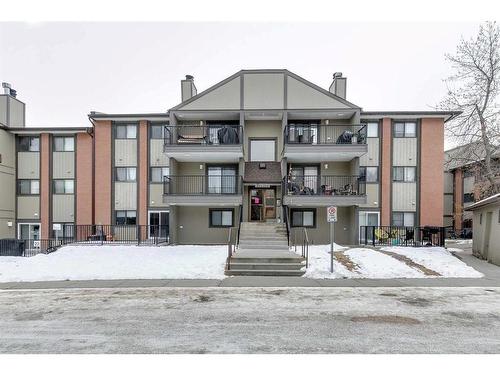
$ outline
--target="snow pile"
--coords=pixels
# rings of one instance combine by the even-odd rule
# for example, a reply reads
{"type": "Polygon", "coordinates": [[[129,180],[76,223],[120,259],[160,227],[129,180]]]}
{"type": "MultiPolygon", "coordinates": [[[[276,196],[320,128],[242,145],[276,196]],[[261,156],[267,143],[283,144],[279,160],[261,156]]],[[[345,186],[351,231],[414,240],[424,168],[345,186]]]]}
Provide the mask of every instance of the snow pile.
{"type": "Polygon", "coordinates": [[[393,247],[391,248],[383,248],[386,250],[403,255],[409,258],[413,261],[439,273],[444,277],[455,277],[478,278],[485,276],[466,264],[454,256],[446,249],[439,247],[425,247],[417,248],[393,247]]]}
{"type": "Polygon", "coordinates": [[[146,247],[142,246],[70,246],[64,247],[49,255],[40,254],[33,257],[0,257],[0,282],[36,281],[73,280],[135,279],[223,279],[227,250],[226,246],[187,246],[178,246],[146,247]]]}
{"type": "MultiPolygon", "coordinates": [[[[425,278],[434,276],[427,276],[419,270],[390,256],[369,248],[355,248],[347,249],[336,245],[335,251],[342,251],[356,267],[350,270],[343,264],[334,258],[334,272],[330,274],[330,260],[329,245],[309,246],[309,266],[304,277],[313,278],[373,278],[378,279],[401,278],[425,278]]],[[[467,277],[476,278],[484,276],[455,257],[444,248],[426,247],[388,247],[381,249],[406,256],[414,262],[439,273],[444,277],[467,277]]]]}

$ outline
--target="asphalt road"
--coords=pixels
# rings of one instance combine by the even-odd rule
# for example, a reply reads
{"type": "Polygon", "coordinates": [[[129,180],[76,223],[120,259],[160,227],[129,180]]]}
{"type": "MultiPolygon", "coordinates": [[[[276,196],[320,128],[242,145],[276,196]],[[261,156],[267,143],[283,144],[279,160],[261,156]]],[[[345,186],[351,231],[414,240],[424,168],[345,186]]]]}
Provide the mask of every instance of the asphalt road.
{"type": "Polygon", "coordinates": [[[0,353],[500,353],[500,288],[359,288],[153,288],[99,289],[7,290],[0,291],[0,353]]]}

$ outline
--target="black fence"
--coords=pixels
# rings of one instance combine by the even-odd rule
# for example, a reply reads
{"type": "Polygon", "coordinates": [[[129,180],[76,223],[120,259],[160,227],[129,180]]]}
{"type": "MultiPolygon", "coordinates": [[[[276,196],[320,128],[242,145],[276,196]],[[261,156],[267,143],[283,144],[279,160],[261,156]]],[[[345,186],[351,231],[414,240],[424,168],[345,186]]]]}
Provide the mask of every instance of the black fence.
{"type": "Polygon", "coordinates": [[[429,226],[419,227],[389,226],[360,226],[360,244],[375,246],[409,246],[413,247],[428,246],[444,247],[445,241],[446,227],[433,227],[429,226]]]}
{"type": "Polygon", "coordinates": [[[197,145],[206,146],[242,145],[243,137],[243,128],[239,125],[233,125],[214,124],[210,125],[185,125],[165,126],[164,137],[164,145],[167,146],[197,145]]]}
{"type": "Polygon", "coordinates": [[[28,240],[6,239],[0,240],[0,256],[33,256],[39,254],[47,254],[53,252],[63,245],[74,244],[109,245],[117,244],[140,245],[157,245],[164,244],[169,242],[169,225],[68,225],[65,229],[65,236],[52,239],[34,239],[28,240]]]}
{"type": "Polygon", "coordinates": [[[242,194],[242,177],[235,175],[183,175],[181,176],[174,176],[164,177],[164,194],[169,195],[230,195],[234,194],[237,195],[242,194]]]}
{"type": "Polygon", "coordinates": [[[306,145],[323,144],[336,144],[340,145],[345,144],[366,144],[366,126],[361,124],[304,124],[288,124],[284,131],[284,139],[286,144],[302,144],[306,145]]]}
{"type": "Polygon", "coordinates": [[[323,176],[288,176],[283,179],[284,189],[285,194],[292,195],[337,195],[350,196],[355,195],[357,196],[366,194],[366,183],[364,179],[358,176],[323,176]]]}

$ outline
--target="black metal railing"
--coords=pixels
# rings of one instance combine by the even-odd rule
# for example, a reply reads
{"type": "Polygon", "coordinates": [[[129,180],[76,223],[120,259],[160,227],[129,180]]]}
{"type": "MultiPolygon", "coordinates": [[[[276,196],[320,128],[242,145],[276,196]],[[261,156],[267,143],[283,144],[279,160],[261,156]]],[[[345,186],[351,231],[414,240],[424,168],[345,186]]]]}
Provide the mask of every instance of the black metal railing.
{"type": "Polygon", "coordinates": [[[366,194],[366,183],[363,177],[355,176],[328,176],[322,175],[320,176],[288,176],[283,179],[283,191],[288,195],[318,195],[325,196],[329,195],[342,196],[362,196],[366,194]]]}
{"type": "Polygon", "coordinates": [[[240,239],[241,227],[242,222],[243,218],[243,207],[241,204],[239,207],[239,217],[237,230],[237,234],[236,247],[239,248],[240,239]]]}
{"type": "Polygon", "coordinates": [[[234,228],[230,227],[228,232],[228,236],[227,245],[228,253],[226,261],[226,269],[228,272],[231,268],[231,260],[232,256],[236,250],[237,243],[236,245],[237,240],[234,235],[234,228]]]}
{"type": "Polygon", "coordinates": [[[342,145],[351,144],[366,144],[366,125],[360,124],[320,124],[316,125],[302,124],[289,124],[285,127],[284,134],[284,143],[287,144],[313,145],[330,144],[342,145]]]}
{"type": "Polygon", "coordinates": [[[183,175],[181,176],[170,176],[164,178],[164,194],[169,195],[238,195],[242,194],[242,177],[235,175],[183,175]]]}
{"type": "Polygon", "coordinates": [[[286,205],[282,205],[283,214],[283,218],[286,230],[287,237],[287,241],[289,248],[290,246],[290,224],[289,211],[289,207],[286,205]]]}
{"type": "Polygon", "coordinates": [[[215,124],[211,125],[167,125],[164,129],[164,146],[170,146],[195,145],[210,146],[241,145],[243,142],[243,127],[239,125],[220,125],[215,124]]]}
{"type": "Polygon", "coordinates": [[[394,226],[360,226],[360,244],[375,246],[409,246],[413,247],[430,246],[445,247],[445,241],[446,227],[440,227],[427,226],[419,227],[394,226]]]}
{"type": "Polygon", "coordinates": [[[309,240],[307,230],[305,227],[296,227],[292,229],[293,233],[292,234],[292,238],[293,242],[292,247],[296,254],[299,250],[302,257],[305,258],[306,263],[305,265],[307,269],[308,265],[309,245],[309,240]]]}
{"type": "Polygon", "coordinates": [[[69,239],[23,239],[19,240],[13,239],[2,239],[0,242],[0,256],[20,256],[29,257],[40,254],[47,254],[56,250],[63,245],[70,243],[69,239]]]}

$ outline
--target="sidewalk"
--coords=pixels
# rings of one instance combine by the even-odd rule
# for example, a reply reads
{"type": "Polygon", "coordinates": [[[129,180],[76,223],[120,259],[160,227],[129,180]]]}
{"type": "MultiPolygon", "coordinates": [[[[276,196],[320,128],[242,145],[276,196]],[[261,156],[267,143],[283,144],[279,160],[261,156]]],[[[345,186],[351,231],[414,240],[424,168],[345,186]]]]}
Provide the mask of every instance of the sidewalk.
{"type": "Polygon", "coordinates": [[[459,278],[393,279],[310,279],[302,277],[263,277],[241,276],[231,277],[221,280],[213,280],[195,279],[191,280],[177,279],[152,279],[143,280],[139,279],[127,280],[94,280],[72,281],[50,281],[30,282],[0,283],[0,290],[25,289],[83,288],[131,288],[154,287],[500,287],[500,267],[488,263],[474,257],[468,252],[456,254],[463,261],[485,275],[483,278],[459,278]]]}

